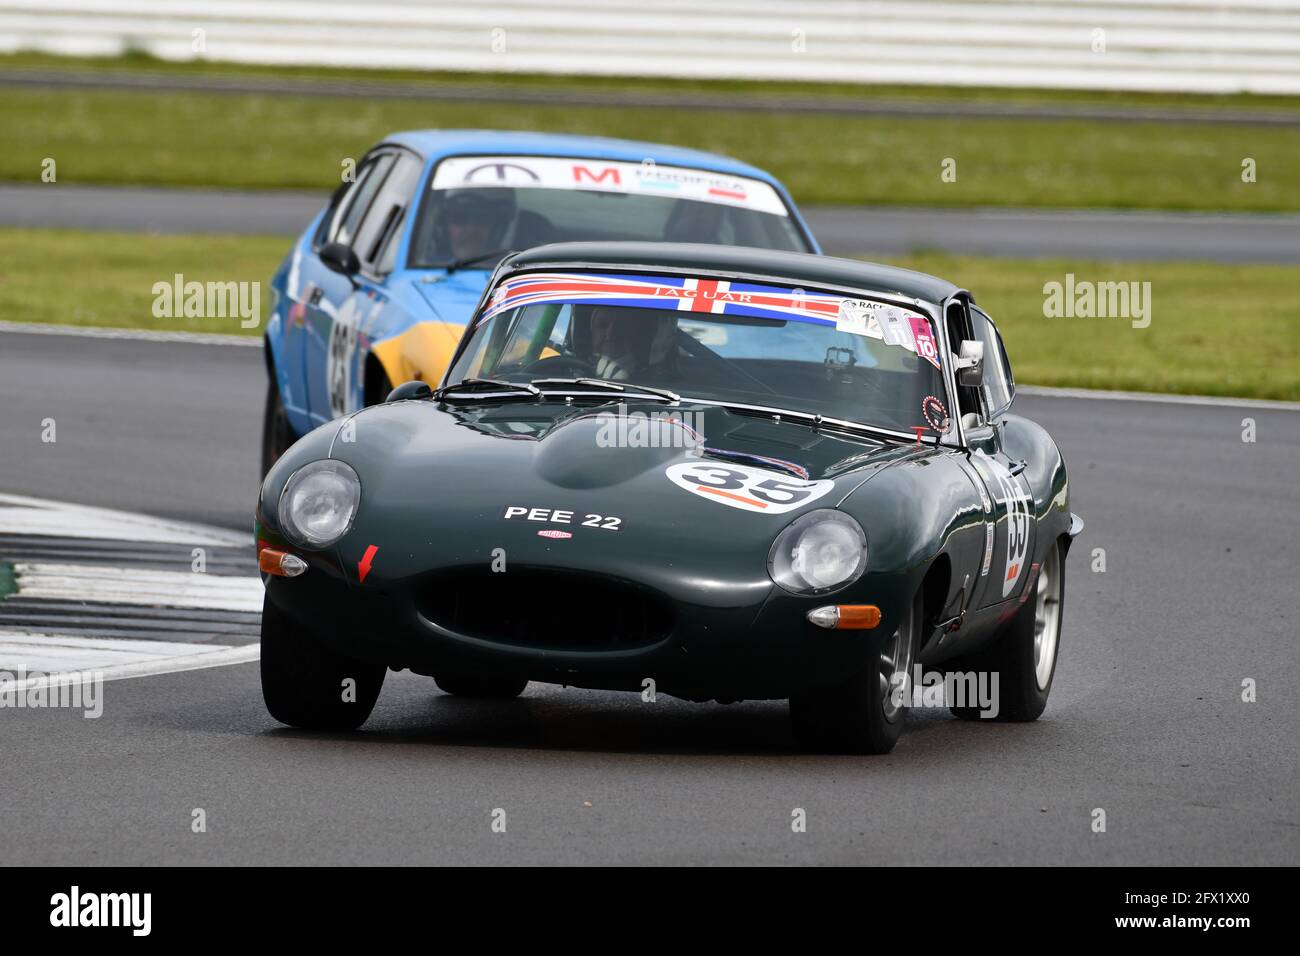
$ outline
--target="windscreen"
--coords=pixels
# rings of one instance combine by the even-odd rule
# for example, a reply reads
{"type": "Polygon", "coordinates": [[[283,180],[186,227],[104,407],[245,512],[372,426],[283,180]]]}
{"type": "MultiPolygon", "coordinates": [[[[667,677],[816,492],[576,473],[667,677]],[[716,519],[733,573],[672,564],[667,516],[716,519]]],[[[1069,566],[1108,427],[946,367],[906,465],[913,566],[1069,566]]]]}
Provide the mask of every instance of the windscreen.
{"type": "Polygon", "coordinates": [[[533,273],[506,279],[497,287],[447,381],[476,377],[522,382],[559,377],[588,377],[668,389],[686,397],[808,412],[907,433],[918,427],[937,435],[948,426],[946,395],[935,330],[929,318],[917,311],[871,297],[815,292],[790,287],[691,277],[596,273],[533,273]]]}
{"type": "Polygon", "coordinates": [[[781,197],[770,184],[756,179],[663,165],[547,157],[477,156],[445,158],[435,170],[415,228],[410,259],[412,266],[433,266],[502,250],[521,250],[556,241],[661,241],[742,246],[789,251],[812,251],[781,197]]]}

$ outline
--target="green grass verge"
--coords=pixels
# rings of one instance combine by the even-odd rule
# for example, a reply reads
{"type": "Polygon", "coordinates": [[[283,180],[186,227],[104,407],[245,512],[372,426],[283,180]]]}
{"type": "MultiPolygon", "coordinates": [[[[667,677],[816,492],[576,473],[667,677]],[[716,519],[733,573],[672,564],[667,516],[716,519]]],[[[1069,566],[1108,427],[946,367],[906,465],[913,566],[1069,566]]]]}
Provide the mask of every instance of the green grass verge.
{"type": "Polygon", "coordinates": [[[1052,386],[1163,392],[1300,401],[1300,304],[1295,295],[1295,267],[1155,262],[1093,262],[1070,259],[1014,260],[932,253],[911,255],[894,263],[940,276],[971,290],[1002,332],[1018,383],[1052,386]],[[1064,282],[1068,272],[1079,281],[1151,282],[1151,322],[1147,328],[1135,328],[1124,318],[1048,318],[1043,316],[1045,282],[1064,282]]]}
{"type": "Polygon", "coordinates": [[[269,314],[269,279],[292,243],[288,237],[136,234],[61,230],[0,229],[0,317],[7,320],[103,327],[258,335],[261,329],[242,329],[238,318],[195,318],[155,316],[153,285],[159,282],[171,283],[178,272],[188,281],[244,281],[261,283],[261,316],[269,314]]]}
{"type": "Polygon", "coordinates": [[[0,152],[0,180],[38,182],[46,157],[55,159],[60,183],[105,183],[244,188],[329,188],[338,181],[342,159],[356,156],[389,132],[408,128],[463,127],[541,130],[648,139],[730,154],[768,169],[784,180],[800,203],[1149,208],[1248,211],[1300,211],[1300,127],[1279,127],[1054,120],[955,119],[709,112],[690,110],[345,99],[312,96],[38,89],[5,90],[6,148],[0,152]],[[1249,157],[1257,163],[1257,182],[1241,182],[1242,160],[1249,157]],[[956,159],[956,182],[944,182],[940,175],[946,158],[956,159]]]}
{"type": "MultiPolygon", "coordinates": [[[[972,290],[1002,329],[1019,383],[1029,384],[1300,400],[1300,306],[1295,299],[1295,269],[1282,266],[1235,266],[1192,263],[1111,263],[1068,260],[1016,260],[920,253],[890,260],[895,264],[936,274],[972,290]],[[1044,318],[1043,284],[1062,280],[1072,271],[1078,280],[1152,282],[1150,327],[1135,330],[1127,319],[1044,318]]],[[[267,313],[267,281],[290,244],[286,237],[171,236],[0,229],[0,318],[38,322],[252,334],[260,330],[242,330],[237,319],[172,319],[153,316],[153,285],[181,272],[188,281],[262,281],[264,317],[267,313]]]]}

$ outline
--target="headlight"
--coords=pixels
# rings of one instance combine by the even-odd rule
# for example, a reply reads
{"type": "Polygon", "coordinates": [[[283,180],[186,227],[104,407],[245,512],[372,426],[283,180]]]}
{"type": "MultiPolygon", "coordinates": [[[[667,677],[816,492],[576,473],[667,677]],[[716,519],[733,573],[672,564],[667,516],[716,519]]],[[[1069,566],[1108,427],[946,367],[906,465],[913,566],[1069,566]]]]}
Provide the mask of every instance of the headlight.
{"type": "Polygon", "coordinates": [[[278,511],[279,522],[284,533],[294,543],[305,548],[325,548],[338,541],[350,528],[358,506],[361,488],[359,479],[354,470],[344,462],[335,460],[321,460],[304,465],[290,476],[280,497],[278,511]]]}
{"type": "Polygon", "coordinates": [[[843,512],[833,509],[818,509],[796,519],[778,535],[769,554],[768,565],[771,578],[784,589],[801,594],[820,593],[840,588],[850,583],[862,574],[867,565],[867,547],[866,536],[858,522],[843,512]]]}

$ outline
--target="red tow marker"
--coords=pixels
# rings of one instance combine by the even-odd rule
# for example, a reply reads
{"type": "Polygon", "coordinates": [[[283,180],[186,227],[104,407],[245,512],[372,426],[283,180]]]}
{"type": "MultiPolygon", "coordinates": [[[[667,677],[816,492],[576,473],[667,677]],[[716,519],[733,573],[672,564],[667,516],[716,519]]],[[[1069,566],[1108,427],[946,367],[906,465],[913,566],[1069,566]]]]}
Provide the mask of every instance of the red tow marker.
{"type": "Polygon", "coordinates": [[[374,544],[367,547],[362,558],[358,563],[359,583],[363,583],[371,568],[372,561],[378,549],[374,544]]]}

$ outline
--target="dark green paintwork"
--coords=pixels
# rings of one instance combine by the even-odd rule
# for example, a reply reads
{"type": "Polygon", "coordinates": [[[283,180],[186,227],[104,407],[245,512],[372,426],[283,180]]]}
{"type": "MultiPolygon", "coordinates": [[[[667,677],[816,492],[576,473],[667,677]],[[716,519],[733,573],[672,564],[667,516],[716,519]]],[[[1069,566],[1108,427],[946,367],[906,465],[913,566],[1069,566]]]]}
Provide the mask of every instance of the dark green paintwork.
{"type": "MultiPolygon", "coordinates": [[[[557,683],[632,690],[651,677],[662,692],[695,699],[783,698],[802,688],[837,682],[865,665],[920,588],[930,624],[965,612],[959,630],[927,628],[920,662],[933,663],[976,648],[1017,608],[1020,590],[1003,600],[999,572],[1007,544],[1005,516],[985,513],[971,450],[874,439],[693,404],[629,406],[627,410],[692,416],[709,447],[793,461],[836,486],[827,496],[783,515],[744,512],[685,491],[664,476],[670,464],[694,460],[684,447],[600,447],[601,414],[616,410],[613,400],[440,402],[427,398],[386,403],[317,429],[294,445],[267,476],[258,510],[257,538],[279,546],[274,505],[291,472],[311,461],[332,456],[352,464],[363,485],[361,504],[353,526],[337,546],[321,553],[302,552],[311,569],[296,579],[271,579],[267,598],[343,652],[430,674],[448,666],[479,668],[557,683]],[[652,646],[620,651],[567,650],[454,634],[421,616],[434,572],[450,568],[488,569],[501,548],[507,561],[493,599],[511,602],[511,569],[558,568],[635,583],[667,598],[677,614],[669,638],[652,646]],[[774,537],[805,510],[835,506],[857,518],[868,536],[869,568],[856,582],[830,595],[793,595],[772,584],[766,562],[774,537]],[[873,631],[826,631],[807,623],[806,611],[828,603],[876,603],[884,619],[873,631]],[[621,517],[620,531],[503,519],[507,505],[621,517]],[[995,549],[988,575],[981,574],[987,521],[995,522],[995,549]],[[369,546],[378,547],[364,584],[358,581],[358,563],[369,546]],[[543,526],[572,532],[567,541],[538,537],[543,526]]],[[[742,262],[793,281],[947,297],[955,288],[930,277],[809,256],[773,255],[698,247],[655,247],[638,255],[658,268],[725,269],[742,262]]],[[[1071,527],[1064,465],[1052,439],[1035,423],[1007,414],[1001,427],[981,439],[982,451],[1004,463],[1023,459],[1035,517],[1028,561],[1036,561],[1071,527]]],[[[552,264],[552,246],[513,257],[510,266],[552,264]]],[[[569,265],[596,261],[602,247],[568,247],[569,265]]],[[[581,619],[583,594],[556,594],[581,619]]],[[[636,249],[620,246],[618,265],[638,256],[636,249]]]]}

